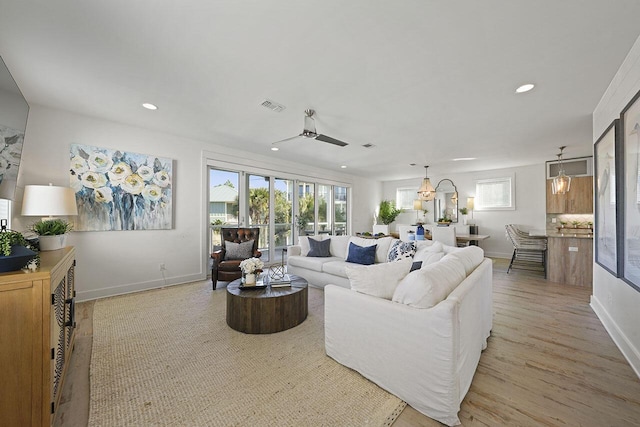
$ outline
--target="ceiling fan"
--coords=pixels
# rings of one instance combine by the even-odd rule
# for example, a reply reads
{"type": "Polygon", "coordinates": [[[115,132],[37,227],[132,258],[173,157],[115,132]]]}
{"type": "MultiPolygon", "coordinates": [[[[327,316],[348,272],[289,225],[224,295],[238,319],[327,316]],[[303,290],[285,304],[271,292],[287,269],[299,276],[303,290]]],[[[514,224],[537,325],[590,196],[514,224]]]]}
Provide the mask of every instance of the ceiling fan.
{"type": "Polygon", "coordinates": [[[313,117],[316,112],[312,109],[305,110],[304,127],[302,133],[294,137],[288,138],[272,143],[274,146],[283,142],[299,138],[301,137],[306,138],[314,139],[320,141],[343,147],[348,145],[348,143],[341,141],[323,134],[319,134],[316,132],[315,121],[313,117]]]}

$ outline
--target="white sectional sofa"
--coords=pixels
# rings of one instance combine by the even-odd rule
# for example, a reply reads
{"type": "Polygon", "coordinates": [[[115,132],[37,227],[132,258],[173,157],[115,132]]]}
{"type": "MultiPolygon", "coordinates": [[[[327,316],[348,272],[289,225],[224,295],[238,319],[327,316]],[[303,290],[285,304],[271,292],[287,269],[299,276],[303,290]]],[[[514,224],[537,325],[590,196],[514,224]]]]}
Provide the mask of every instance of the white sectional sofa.
{"type": "MultiPolygon", "coordinates": [[[[438,421],[451,426],[460,424],[458,416],[460,405],[470,387],[482,350],[486,348],[492,325],[492,261],[486,258],[479,247],[455,248],[436,244],[418,251],[416,256],[426,261],[420,270],[408,272],[411,261],[392,261],[384,265],[360,266],[345,262],[345,256],[339,256],[347,246],[341,242],[349,237],[343,237],[331,243],[331,257],[313,260],[303,256],[304,243],[289,253],[289,272],[303,276],[316,286],[323,286],[325,294],[325,347],[327,354],[338,362],[356,371],[406,402],[420,412],[438,421]]],[[[391,246],[393,241],[389,239],[388,244],[381,242],[382,250],[391,246]]]]}

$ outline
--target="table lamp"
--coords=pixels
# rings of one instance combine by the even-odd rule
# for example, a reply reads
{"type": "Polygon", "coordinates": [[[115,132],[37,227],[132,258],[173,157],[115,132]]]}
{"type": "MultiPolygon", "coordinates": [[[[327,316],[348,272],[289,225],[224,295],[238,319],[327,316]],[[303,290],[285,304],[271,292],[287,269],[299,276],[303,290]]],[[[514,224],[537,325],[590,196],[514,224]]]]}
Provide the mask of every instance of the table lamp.
{"type": "Polygon", "coordinates": [[[471,211],[472,219],[473,219],[474,201],[474,197],[468,197],[467,200],[467,209],[471,211]]]}
{"type": "Polygon", "coordinates": [[[416,210],[416,223],[418,223],[419,219],[419,211],[422,211],[423,209],[423,201],[419,199],[415,199],[413,203],[413,209],[416,210]]]}
{"type": "MultiPolygon", "coordinates": [[[[25,186],[22,208],[22,216],[39,216],[43,220],[51,220],[55,216],[65,216],[78,215],[74,189],[68,187],[54,186],[51,184],[47,185],[29,185],[25,186]]],[[[65,246],[66,234],[54,236],[40,236],[40,250],[53,250],[65,246]]]]}

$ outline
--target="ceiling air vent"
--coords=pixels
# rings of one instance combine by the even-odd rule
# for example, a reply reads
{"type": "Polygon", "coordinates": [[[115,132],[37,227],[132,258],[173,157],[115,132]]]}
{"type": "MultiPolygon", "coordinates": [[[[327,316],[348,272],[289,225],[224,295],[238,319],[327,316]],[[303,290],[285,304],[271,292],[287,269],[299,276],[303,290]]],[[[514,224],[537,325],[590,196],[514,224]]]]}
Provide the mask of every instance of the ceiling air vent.
{"type": "Polygon", "coordinates": [[[362,147],[367,148],[371,148],[375,147],[375,145],[368,143],[367,144],[363,144],[362,147]]]}
{"type": "Polygon", "coordinates": [[[275,112],[282,112],[286,107],[283,105],[267,99],[261,103],[262,106],[271,110],[275,112]]]}

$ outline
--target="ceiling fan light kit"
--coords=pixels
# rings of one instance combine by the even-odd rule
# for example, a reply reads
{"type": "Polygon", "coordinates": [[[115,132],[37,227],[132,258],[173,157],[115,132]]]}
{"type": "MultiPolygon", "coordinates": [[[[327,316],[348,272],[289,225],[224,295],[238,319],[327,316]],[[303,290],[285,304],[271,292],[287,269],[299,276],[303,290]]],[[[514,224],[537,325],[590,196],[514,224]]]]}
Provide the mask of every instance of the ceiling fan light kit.
{"type": "Polygon", "coordinates": [[[315,123],[315,119],[312,117],[315,115],[315,111],[312,109],[305,110],[304,127],[302,133],[297,136],[285,139],[272,143],[272,145],[279,144],[283,142],[295,139],[300,137],[312,139],[332,144],[337,146],[344,147],[348,145],[348,143],[339,140],[323,134],[318,134],[316,130],[315,123]]]}
{"type": "Polygon", "coordinates": [[[571,181],[571,177],[566,175],[563,168],[562,158],[563,152],[566,146],[559,147],[560,151],[558,155],[559,167],[558,175],[553,179],[552,186],[552,194],[564,194],[570,191],[570,187],[571,181]]]}

